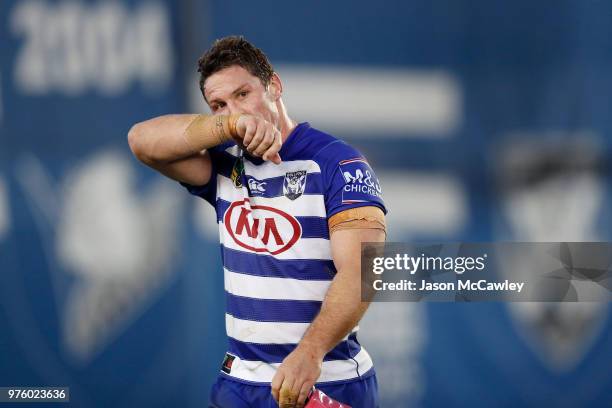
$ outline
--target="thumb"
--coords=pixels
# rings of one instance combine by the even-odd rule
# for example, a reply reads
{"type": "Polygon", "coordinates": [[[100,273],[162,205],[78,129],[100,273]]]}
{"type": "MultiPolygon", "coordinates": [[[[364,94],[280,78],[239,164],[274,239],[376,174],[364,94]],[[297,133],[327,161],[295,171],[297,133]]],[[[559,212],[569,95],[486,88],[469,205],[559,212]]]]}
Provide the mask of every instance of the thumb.
{"type": "Polygon", "coordinates": [[[237,114],[238,118],[235,123],[235,128],[240,138],[243,138],[246,131],[247,125],[247,123],[249,119],[249,115],[245,114],[237,114]]]}

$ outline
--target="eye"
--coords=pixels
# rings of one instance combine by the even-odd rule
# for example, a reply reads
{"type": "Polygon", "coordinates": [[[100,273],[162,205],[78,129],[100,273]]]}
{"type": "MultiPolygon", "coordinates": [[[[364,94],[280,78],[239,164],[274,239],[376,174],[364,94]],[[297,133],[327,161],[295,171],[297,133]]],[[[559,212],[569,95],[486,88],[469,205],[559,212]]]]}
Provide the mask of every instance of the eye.
{"type": "Polygon", "coordinates": [[[226,105],[223,103],[216,103],[210,106],[211,110],[213,113],[224,107],[226,105]]]}
{"type": "Polygon", "coordinates": [[[239,92],[239,96],[243,98],[247,96],[248,95],[248,91],[244,90],[244,91],[239,92]]]}

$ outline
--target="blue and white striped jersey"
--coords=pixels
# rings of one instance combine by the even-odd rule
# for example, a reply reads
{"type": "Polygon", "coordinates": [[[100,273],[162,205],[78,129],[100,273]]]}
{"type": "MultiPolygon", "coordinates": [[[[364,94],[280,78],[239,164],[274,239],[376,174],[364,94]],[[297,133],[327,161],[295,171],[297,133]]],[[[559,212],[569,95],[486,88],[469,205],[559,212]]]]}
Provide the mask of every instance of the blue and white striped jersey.
{"type": "MultiPolygon", "coordinates": [[[[270,383],[280,362],[294,349],[317,314],[336,271],[332,260],[327,221],[334,214],[350,208],[372,205],[385,209],[378,180],[369,165],[359,152],[342,141],[302,123],[297,126],[284,143],[280,152],[282,163],[278,165],[245,155],[234,143],[210,149],[214,175],[206,186],[198,187],[185,185],[190,192],[205,199],[215,207],[219,229],[226,290],[226,329],[229,340],[229,349],[222,368],[222,374],[243,382],[256,383],[270,383]]],[[[374,372],[370,357],[357,341],[356,328],[325,357],[319,382],[345,381],[374,372]]]]}

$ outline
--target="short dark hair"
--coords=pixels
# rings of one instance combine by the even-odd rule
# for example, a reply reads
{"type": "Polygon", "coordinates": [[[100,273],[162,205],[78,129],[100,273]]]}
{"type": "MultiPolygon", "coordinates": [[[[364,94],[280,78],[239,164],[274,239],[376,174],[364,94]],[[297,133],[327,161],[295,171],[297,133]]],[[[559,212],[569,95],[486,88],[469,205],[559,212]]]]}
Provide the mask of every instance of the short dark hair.
{"type": "Polygon", "coordinates": [[[267,87],[273,75],[274,71],[272,66],[264,53],[241,36],[228,36],[215,41],[211,48],[204,53],[198,61],[198,71],[200,75],[199,87],[204,97],[204,84],[207,78],[216,72],[234,65],[240,66],[253,75],[259,78],[264,87],[267,87]]]}

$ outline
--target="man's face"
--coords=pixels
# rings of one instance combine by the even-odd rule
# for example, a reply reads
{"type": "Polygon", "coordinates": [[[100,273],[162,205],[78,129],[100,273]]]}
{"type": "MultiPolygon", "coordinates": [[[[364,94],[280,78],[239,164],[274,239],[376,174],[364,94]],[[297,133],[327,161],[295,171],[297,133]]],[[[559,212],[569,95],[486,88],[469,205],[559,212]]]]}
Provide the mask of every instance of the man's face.
{"type": "Polygon", "coordinates": [[[213,114],[222,114],[226,115],[242,113],[260,116],[278,126],[278,110],[275,102],[278,98],[278,81],[276,75],[271,81],[267,89],[263,85],[258,77],[254,76],[241,66],[234,65],[219,71],[207,78],[204,85],[206,99],[213,114]]]}

